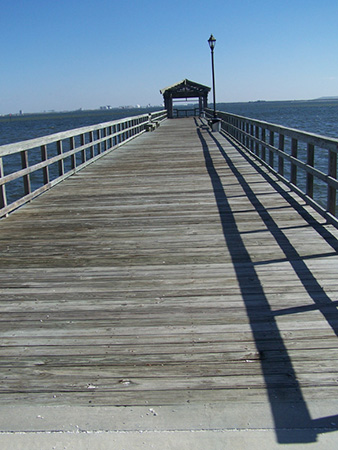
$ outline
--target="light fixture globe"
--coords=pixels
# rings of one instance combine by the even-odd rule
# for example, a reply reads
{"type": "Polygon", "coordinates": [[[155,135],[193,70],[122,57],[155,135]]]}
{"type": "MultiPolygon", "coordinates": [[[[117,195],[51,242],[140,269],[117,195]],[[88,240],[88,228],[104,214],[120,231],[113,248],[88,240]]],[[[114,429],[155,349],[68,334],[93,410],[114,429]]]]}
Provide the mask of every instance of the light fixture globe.
{"type": "Polygon", "coordinates": [[[212,51],[213,51],[216,43],[216,40],[212,34],[211,34],[209,39],[208,40],[209,46],[212,51]]]}

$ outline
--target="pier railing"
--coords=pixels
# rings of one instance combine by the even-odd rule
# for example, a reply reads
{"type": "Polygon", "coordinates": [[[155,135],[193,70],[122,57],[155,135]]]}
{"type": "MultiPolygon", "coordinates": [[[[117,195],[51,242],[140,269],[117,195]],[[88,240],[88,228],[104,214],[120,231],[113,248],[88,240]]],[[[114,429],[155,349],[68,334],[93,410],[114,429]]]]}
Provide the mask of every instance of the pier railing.
{"type": "Polygon", "coordinates": [[[198,107],[194,107],[196,108],[190,108],[173,109],[173,114],[174,118],[180,118],[185,117],[198,116],[200,113],[200,108],[198,107]]]}
{"type": "MultiPolygon", "coordinates": [[[[217,111],[217,116],[221,121],[222,130],[233,138],[263,164],[269,168],[277,177],[285,182],[288,186],[299,194],[306,202],[312,206],[330,222],[338,227],[337,208],[337,191],[338,187],[337,170],[338,139],[318,135],[224,112],[217,111]]],[[[213,111],[207,108],[206,113],[207,117],[213,117],[213,111]]]]}
{"type": "Polygon", "coordinates": [[[146,131],[153,129],[155,125],[167,118],[167,113],[163,110],[90,126],[75,129],[21,142],[0,146],[0,217],[4,216],[15,209],[39,195],[99,158],[146,131]]]}

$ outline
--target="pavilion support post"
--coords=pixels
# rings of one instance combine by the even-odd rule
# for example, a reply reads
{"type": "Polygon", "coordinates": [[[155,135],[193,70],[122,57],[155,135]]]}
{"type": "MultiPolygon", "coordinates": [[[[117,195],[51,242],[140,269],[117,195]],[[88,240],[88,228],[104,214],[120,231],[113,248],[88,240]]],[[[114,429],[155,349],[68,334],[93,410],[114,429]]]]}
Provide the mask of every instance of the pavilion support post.
{"type": "Polygon", "coordinates": [[[169,105],[168,112],[168,116],[169,118],[173,118],[173,99],[172,95],[169,95],[169,102],[168,107],[169,105]]]}
{"type": "Polygon", "coordinates": [[[202,116],[204,113],[205,108],[204,103],[204,99],[201,95],[199,98],[199,116],[202,116]]]}

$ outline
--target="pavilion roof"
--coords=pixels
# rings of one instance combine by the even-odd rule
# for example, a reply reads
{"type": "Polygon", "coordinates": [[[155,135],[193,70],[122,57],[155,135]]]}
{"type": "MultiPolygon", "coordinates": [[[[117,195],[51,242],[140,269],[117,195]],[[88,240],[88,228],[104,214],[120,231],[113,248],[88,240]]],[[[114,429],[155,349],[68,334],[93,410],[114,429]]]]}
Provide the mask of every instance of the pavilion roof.
{"type": "Polygon", "coordinates": [[[185,79],[168,87],[161,89],[160,92],[163,95],[170,93],[175,97],[197,97],[204,93],[208,93],[211,89],[210,87],[197,83],[187,79],[185,79]]]}

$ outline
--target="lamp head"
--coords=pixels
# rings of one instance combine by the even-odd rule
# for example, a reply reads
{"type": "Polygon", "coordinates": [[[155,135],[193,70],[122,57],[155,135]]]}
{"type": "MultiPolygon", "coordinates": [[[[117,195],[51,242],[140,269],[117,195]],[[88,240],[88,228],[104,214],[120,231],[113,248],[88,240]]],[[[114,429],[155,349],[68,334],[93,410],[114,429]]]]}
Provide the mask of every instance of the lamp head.
{"type": "Polygon", "coordinates": [[[216,41],[216,40],[212,34],[211,34],[209,39],[208,40],[209,46],[211,50],[214,50],[215,45],[216,41]]]}

